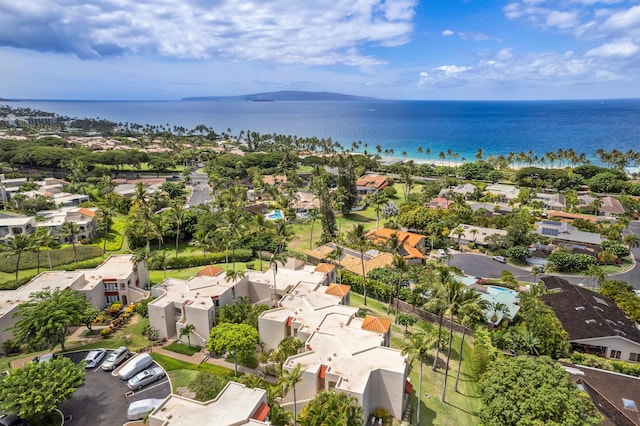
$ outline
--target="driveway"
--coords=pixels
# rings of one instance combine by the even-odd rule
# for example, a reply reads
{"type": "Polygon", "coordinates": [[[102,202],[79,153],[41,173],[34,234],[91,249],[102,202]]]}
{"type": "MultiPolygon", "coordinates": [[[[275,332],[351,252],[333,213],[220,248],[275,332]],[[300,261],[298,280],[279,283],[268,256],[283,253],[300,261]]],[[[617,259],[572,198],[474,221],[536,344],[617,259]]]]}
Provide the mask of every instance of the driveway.
{"type": "Polygon", "coordinates": [[[489,256],[478,254],[463,253],[454,255],[449,263],[451,266],[455,266],[461,269],[466,275],[483,277],[484,278],[499,278],[503,270],[508,270],[512,272],[515,278],[521,281],[526,281],[533,282],[534,278],[527,270],[512,266],[508,264],[504,264],[494,260],[489,256]]]}
{"type": "MultiPolygon", "coordinates": [[[[94,369],[86,369],[86,375],[85,384],[74,393],[71,399],[65,402],[60,408],[66,419],[71,415],[71,420],[65,421],[65,425],[78,426],[92,425],[99,426],[118,426],[128,422],[127,411],[129,404],[134,401],[150,398],[164,398],[171,393],[170,383],[166,378],[157,383],[151,384],[139,391],[128,397],[126,395],[129,390],[126,382],[108,372],[103,371],[99,366],[94,369]]],[[[84,359],[88,351],[80,351],[63,355],[77,363],[84,359]]],[[[111,351],[108,352],[104,359],[106,359],[111,351]]]]}

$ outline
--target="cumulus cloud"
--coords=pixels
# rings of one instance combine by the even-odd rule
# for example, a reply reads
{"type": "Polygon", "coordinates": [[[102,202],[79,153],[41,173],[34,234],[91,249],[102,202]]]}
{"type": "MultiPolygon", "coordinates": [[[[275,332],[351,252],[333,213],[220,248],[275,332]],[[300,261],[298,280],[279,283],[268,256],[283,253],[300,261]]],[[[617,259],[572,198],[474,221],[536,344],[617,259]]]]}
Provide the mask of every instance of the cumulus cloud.
{"type": "Polygon", "coordinates": [[[0,0],[0,46],[39,51],[74,54],[82,58],[99,58],[130,53],[185,58],[212,58],[221,57],[242,60],[263,59],[282,63],[368,65],[383,62],[362,52],[368,46],[395,46],[407,43],[413,30],[413,21],[417,0],[323,0],[295,3],[284,0],[250,0],[239,3],[232,0],[222,0],[211,2],[200,0],[97,0],[88,4],[79,0],[32,0],[28,1],[0,0]]]}
{"type": "Polygon", "coordinates": [[[618,58],[632,58],[640,52],[640,47],[631,41],[629,40],[615,42],[604,44],[596,48],[590,50],[585,54],[590,57],[611,58],[613,59],[618,58]]]}
{"type": "Polygon", "coordinates": [[[453,31],[446,29],[448,30],[444,30],[442,33],[443,36],[447,37],[451,36],[455,34],[453,31]]]}

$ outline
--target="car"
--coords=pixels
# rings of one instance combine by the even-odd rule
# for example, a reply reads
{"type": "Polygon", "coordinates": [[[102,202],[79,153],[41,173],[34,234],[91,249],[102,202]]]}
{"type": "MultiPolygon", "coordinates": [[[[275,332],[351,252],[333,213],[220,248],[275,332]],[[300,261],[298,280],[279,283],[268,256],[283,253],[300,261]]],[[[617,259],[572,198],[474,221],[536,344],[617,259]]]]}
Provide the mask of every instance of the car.
{"type": "Polygon", "coordinates": [[[442,259],[446,258],[447,256],[447,252],[443,249],[438,249],[438,257],[442,259]]]}
{"type": "Polygon", "coordinates": [[[102,365],[102,370],[107,371],[112,371],[117,368],[120,364],[130,356],[130,351],[124,346],[117,349],[110,354],[102,365]]]}
{"type": "Polygon", "coordinates": [[[118,375],[120,379],[124,380],[128,380],[132,378],[137,373],[146,368],[150,366],[153,362],[153,360],[149,354],[145,353],[134,357],[123,366],[120,370],[118,375]]]}
{"type": "Polygon", "coordinates": [[[132,402],[129,406],[127,412],[127,418],[132,421],[137,420],[143,419],[147,414],[158,407],[165,399],[149,398],[141,400],[132,402]]]}
{"type": "Polygon", "coordinates": [[[104,357],[106,353],[106,349],[97,349],[89,352],[85,358],[85,368],[94,368],[98,366],[104,357]]]}
{"type": "Polygon", "coordinates": [[[502,256],[493,256],[492,259],[501,263],[506,263],[506,258],[502,256]]]}
{"type": "Polygon", "coordinates": [[[165,372],[160,366],[149,368],[138,373],[132,378],[128,382],[128,387],[132,390],[138,390],[150,383],[161,380],[165,377],[165,372]]]}
{"type": "Polygon", "coordinates": [[[3,413],[5,414],[0,414],[0,426],[28,426],[28,423],[27,423],[18,416],[13,414],[3,413]]]}

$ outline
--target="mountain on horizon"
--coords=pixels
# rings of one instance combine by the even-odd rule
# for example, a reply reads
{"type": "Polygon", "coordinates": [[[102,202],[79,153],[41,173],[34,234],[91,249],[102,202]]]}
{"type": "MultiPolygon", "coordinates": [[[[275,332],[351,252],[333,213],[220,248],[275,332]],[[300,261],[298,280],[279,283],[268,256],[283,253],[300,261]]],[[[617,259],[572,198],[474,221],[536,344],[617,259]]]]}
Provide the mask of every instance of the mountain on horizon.
{"type": "Polygon", "coordinates": [[[217,96],[191,97],[183,98],[182,101],[248,101],[261,102],[284,101],[335,101],[374,100],[376,98],[359,96],[330,92],[285,91],[277,91],[275,92],[270,92],[250,94],[234,96],[217,96]]]}

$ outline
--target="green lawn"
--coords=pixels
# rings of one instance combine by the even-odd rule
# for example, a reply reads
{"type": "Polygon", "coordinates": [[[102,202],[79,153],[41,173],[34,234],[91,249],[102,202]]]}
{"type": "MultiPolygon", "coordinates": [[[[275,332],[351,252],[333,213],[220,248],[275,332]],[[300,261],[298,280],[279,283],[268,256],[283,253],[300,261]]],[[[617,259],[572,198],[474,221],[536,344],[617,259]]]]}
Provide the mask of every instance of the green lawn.
{"type": "MultiPolygon", "coordinates": [[[[123,246],[124,235],[126,224],[127,215],[117,214],[114,217],[112,226],[107,236],[106,252],[118,252],[123,251],[124,247],[123,246]]],[[[103,235],[101,234],[94,240],[93,244],[101,248],[104,248],[104,242],[103,235]]]]}
{"type": "MultiPolygon", "coordinates": [[[[444,380],[444,365],[446,361],[446,353],[439,355],[439,367],[436,372],[432,371],[433,353],[428,363],[423,366],[422,401],[419,425],[475,425],[479,422],[477,415],[482,406],[476,380],[472,376],[470,372],[470,364],[464,360],[469,360],[471,355],[470,338],[467,336],[463,350],[463,363],[459,383],[459,394],[454,391],[455,380],[459,367],[459,359],[458,352],[462,334],[454,333],[446,397],[446,403],[441,402],[441,397],[444,380]]],[[[363,295],[351,293],[351,305],[363,309],[370,314],[380,316],[387,316],[387,304],[368,297],[366,308],[363,304],[363,295]]],[[[420,364],[416,361],[411,361],[409,374],[414,390],[409,402],[414,409],[414,425],[417,412],[419,374],[420,364]]],[[[392,328],[391,347],[401,349],[405,344],[404,327],[393,324],[392,328]]],[[[413,333],[421,330],[437,328],[429,323],[420,322],[415,326],[409,328],[409,333],[413,333]]]]}

